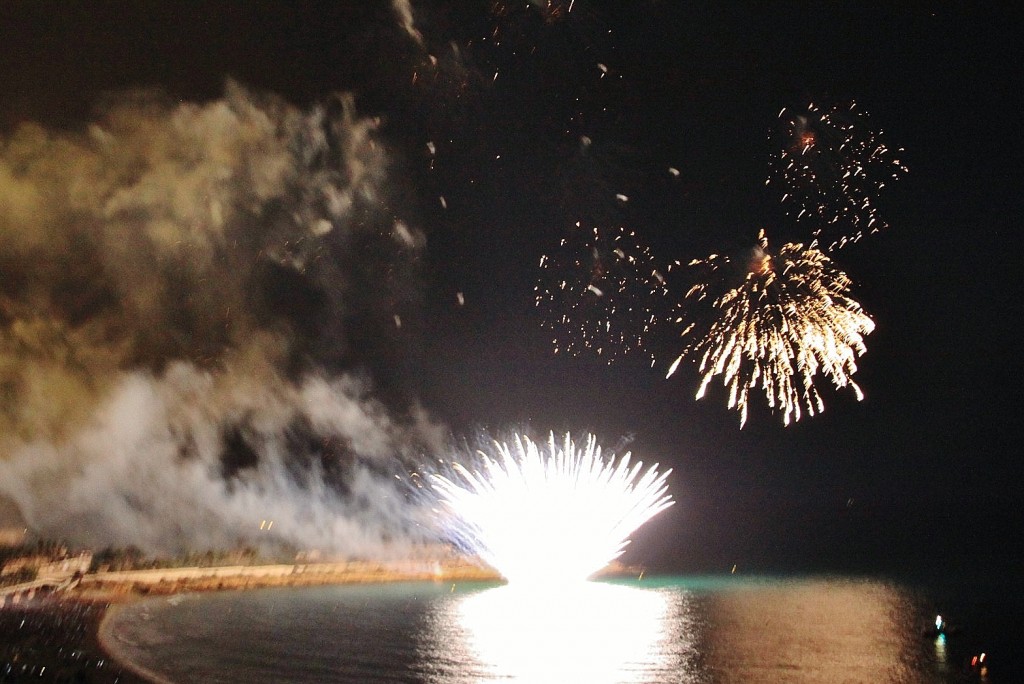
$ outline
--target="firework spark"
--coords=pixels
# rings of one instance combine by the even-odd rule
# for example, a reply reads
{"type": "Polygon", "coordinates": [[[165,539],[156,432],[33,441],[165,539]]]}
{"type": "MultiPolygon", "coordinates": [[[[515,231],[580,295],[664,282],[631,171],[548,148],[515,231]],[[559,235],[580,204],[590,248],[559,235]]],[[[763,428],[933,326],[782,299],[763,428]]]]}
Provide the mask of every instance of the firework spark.
{"type": "MultiPolygon", "coordinates": [[[[576,0],[528,0],[528,5],[532,5],[534,10],[538,12],[545,22],[552,23],[568,16],[573,10],[576,0]]],[[[491,5],[491,11],[495,16],[504,17],[521,10],[527,6],[522,3],[516,3],[503,0],[495,0],[491,5]]]]}
{"type": "Polygon", "coordinates": [[[649,248],[638,241],[635,231],[621,228],[605,232],[595,228],[588,230],[577,225],[571,235],[563,239],[555,253],[540,258],[541,275],[535,289],[535,304],[544,311],[543,327],[555,333],[552,341],[555,353],[563,352],[576,356],[589,351],[611,363],[618,357],[630,353],[645,352],[654,361],[653,356],[646,348],[649,335],[662,317],[658,312],[658,303],[667,293],[665,279],[655,265],[649,248]]]}
{"type": "Polygon", "coordinates": [[[455,463],[450,475],[432,474],[428,480],[440,503],[445,527],[450,537],[514,582],[533,581],[546,583],[584,580],[620,556],[628,543],[628,536],[649,519],[673,504],[665,482],[671,470],[659,473],[656,464],[644,470],[642,462],[631,462],[628,452],[620,458],[602,458],[602,450],[592,435],[580,449],[567,434],[560,446],[552,433],[545,448],[524,436],[516,436],[512,445],[495,441],[491,453],[479,452],[480,462],[474,469],[455,463]]]}
{"type": "Polygon", "coordinates": [[[902,149],[892,150],[881,139],[881,132],[875,132],[869,127],[866,113],[857,109],[855,104],[827,108],[811,103],[804,112],[794,112],[784,108],[780,113],[768,184],[777,187],[782,194],[781,200],[788,214],[800,222],[813,225],[812,233],[830,251],[857,241],[865,234],[876,232],[887,226],[875,203],[880,191],[889,183],[899,180],[908,170],[899,157],[902,149]]]}
{"type": "Polygon", "coordinates": [[[760,386],[772,410],[780,409],[785,425],[800,419],[803,407],[810,416],[825,409],[814,382],[819,373],[827,376],[837,388],[851,386],[859,401],[864,395],[851,377],[857,370],[855,359],[866,351],[864,337],[874,329],[874,323],[848,294],[851,282],[847,275],[831,266],[831,260],[818,249],[804,249],[801,244],[786,243],[775,255],[769,252],[767,239],[761,230],[758,245],[745,263],[735,264],[727,257],[716,255],[689,264],[705,277],[686,294],[687,303],[711,303],[710,325],[688,324],[682,335],[689,342],[667,372],[671,377],[684,358],[698,360],[702,381],[695,397],[701,399],[713,378],[720,375],[729,392],[729,408],[739,409],[741,426],[746,422],[750,390],[760,386]],[[734,285],[737,276],[743,279],[734,285]]]}

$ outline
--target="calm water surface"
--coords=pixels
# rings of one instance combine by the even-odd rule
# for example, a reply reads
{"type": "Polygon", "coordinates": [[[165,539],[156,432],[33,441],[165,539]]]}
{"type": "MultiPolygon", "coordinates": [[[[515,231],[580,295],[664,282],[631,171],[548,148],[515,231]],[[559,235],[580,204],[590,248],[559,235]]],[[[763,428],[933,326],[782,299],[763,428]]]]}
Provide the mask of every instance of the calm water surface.
{"type": "Polygon", "coordinates": [[[693,683],[943,682],[978,681],[976,673],[965,675],[961,660],[948,652],[945,643],[923,633],[934,618],[911,592],[884,582],[836,579],[776,580],[706,580],[690,578],[590,584],[560,591],[529,591],[510,586],[420,583],[265,590],[154,599],[125,607],[105,624],[105,640],[122,656],[173,682],[424,682],[440,684],[501,681],[599,684],[605,682],[693,683]]]}

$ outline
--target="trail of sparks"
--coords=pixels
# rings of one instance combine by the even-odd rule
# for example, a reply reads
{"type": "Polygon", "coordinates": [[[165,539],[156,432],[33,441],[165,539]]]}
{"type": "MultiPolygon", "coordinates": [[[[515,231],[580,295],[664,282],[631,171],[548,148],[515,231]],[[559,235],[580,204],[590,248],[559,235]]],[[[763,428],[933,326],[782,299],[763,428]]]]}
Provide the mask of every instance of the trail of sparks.
{"type": "Polygon", "coordinates": [[[584,580],[620,556],[628,543],[628,536],[655,515],[673,504],[665,482],[671,470],[659,473],[656,464],[644,470],[642,462],[631,462],[629,452],[619,458],[603,458],[601,448],[592,435],[580,449],[567,434],[560,446],[552,433],[545,448],[526,437],[517,435],[512,445],[494,441],[492,453],[479,452],[480,464],[472,468],[457,463],[449,475],[432,474],[428,482],[439,498],[444,527],[457,544],[476,554],[511,582],[533,581],[547,583],[584,580]]]}
{"type": "Polygon", "coordinates": [[[760,387],[771,409],[781,411],[784,424],[801,419],[803,409],[811,416],[824,410],[824,404],[813,382],[820,373],[827,376],[837,388],[851,386],[859,401],[864,395],[851,377],[857,371],[856,358],[866,352],[864,337],[874,329],[874,323],[848,294],[851,282],[844,273],[832,267],[830,258],[817,249],[804,249],[801,244],[787,243],[773,256],[763,231],[759,234],[759,244],[743,268],[742,282],[715,296],[716,282],[737,266],[727,257],[716,255],[690,263],[691,268],[704,269],[706,277],[686,294],[687,301],[711,300],[712,318],[709,326],[692,323],[682,332],[689,343],[668,370],[670,377],[684,359],[698,359],[702,380],[695,398],[702,398],[713,378],[720,375],[729,392],[728,407],[739,410],[741,427],[746,423],[750,391],[760,387]]]}
{"type": "Polygon", "coordinates": [[[769,177],[765,184],[777,187],[788,215],[800,222],[813,224],[812,233],[829,252],[857,241],[865,234],[875,233],[887,226],[876,205],[876,200],[886,184],[899,180],[908,170],[898,157],[903,150],[889,148],[881,139],[881,132],[874,132],[868,124],[867,113],[858,110],[855,103],[843,107],[836,105],[826,109],[812,102],[803,112],[781,109],[769,177]]]}
{"type": "MultiPolygon", "coordinates": [[[[572,12],[576,0],[528,0],[528,5],[532,5],[534,10],[539,13],[543,20],[548,23],[553,23],[565,18],[572,12]]],[[[520,2],[510,2],[506,0],[494,0],[491,4],[491,14],[500,17],[504,17],[524,9],[527,5],[520,2]]]]}
{"type": "Polygon", "coordinates": [[[653,354],[646,349],[648,336],[659,321],[658,303],[667,293],[665,279],[656,267],[649,248],[638,241],[635,231],[623,228],[606,231],[582,228],[578,224],[570,236],[563,239],[554,254],[541,256],[539,265],[541,273],[535,288],[535,305],[544,311],[543,327],[553,332],[552,344],[555,352],[576,356],[589,351],[610,363],[625,354],[643,352],[654,362],[653,354]]]}

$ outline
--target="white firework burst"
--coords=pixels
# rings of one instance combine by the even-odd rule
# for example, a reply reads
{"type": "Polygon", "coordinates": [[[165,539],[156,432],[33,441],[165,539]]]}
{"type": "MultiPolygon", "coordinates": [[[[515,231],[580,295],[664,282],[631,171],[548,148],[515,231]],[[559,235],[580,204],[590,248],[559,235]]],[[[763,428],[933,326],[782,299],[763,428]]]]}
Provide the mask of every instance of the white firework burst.
{"type": "Polygon", "coordinates": [[[546,583],[585,580],[621,555],[629,541],[628,536],[655,515],[673,504],[665,482],[671,470],[659,473],[657,464],[645,469],[640,461],[632,462],[629,454],[605,459],[595,437],[589,435],[580,449],[568,434],[560,445],[552,433],[545,448],[524,436],[516,435],[512,445],[494,440],[491,453],[479,452],[479,463],[473,468],[455,463],[450,475],[432,474],[428,480],[439,501],[438,512],[446,533],[459,545],[478,556],[511,582],[533,581],[546,583]]]}

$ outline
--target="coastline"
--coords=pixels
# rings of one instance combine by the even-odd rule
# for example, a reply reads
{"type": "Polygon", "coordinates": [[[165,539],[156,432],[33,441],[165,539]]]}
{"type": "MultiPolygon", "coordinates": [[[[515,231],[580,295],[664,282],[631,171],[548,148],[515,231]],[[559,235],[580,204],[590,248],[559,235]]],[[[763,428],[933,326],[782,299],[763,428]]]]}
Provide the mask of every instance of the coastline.
{"type": "Polygon", "coordinates": [[[140,571],[133,577],[128,573],[84,583],[74,590],[79,595],[70,600],[101,606],[98,614],[89,626],[90,633],[87,645],[94,648],[94,657],[106,658],[113,662],[120,675],[106,681],[122,684],[176,684],[132,660],[129,654],[119,645],[113,626],[120,612],[129,605],[148,598],[219,591],[238,591],[269,588],[356,584],[379,584],[414,581],[445,582],[495,580],[501,578],[494,571],[468,563],[424,564],[338,563],[297,565],[292,572],[266,571],[267,567],[278,570],[283,566],[256,566],[204,568],[184,575],[179,571],[140,571]]]}
{"type": "Polygon", "coordinates": [[[175,684],[172,680],[168,679],[132,660],[120,646],[117,637],[113,633],[113,623],[124,607],[138,599],[134,599],[107,605],[100,620],[96,623],[94,636],[97,647],[121,668],[137,678],[137,682],[145,682],[151,684],[175,684]]]}
{"type": "Polygon", "coordinates": [[[76,584],[53,591],[35,589],[7,597],[0,606],[0,681],[29,679],[40,682],[89,682],[93,684],[170,684],[168,680],[134,662],[120,645],[113,627],[118,615],[128,605],[147,598],[192,593],[322,585],[373,584],[414,581],[449,582],[499,580],[497,573],[464,560],[448,559],[440,561],[367,562],[361,561],[280,565],[220,566],[92,573],[82,576],[76,584]]]}
{"type": "Polygon", "coordinates": [[[405,581],[497,580],[501,577],[494,571],[465,561],[451,562],[381,562],[350,561],[346,562],[262,565],[194,567],[95,573],[83,576],[70,593],[86,599],[114,600],[132,596],[169,595],[192,592],[278,587],[309,586],[330,584],[371,583],[405,581]]]}
{"type": "MultiPolygon", "coordinates": [[[[194,593],[308,586],[410,582],[433,582],[496,581],[502,578],[494,571],[464,559],[381,562],[358,561],[241,566],[213,566],[93,573],[82,576],[76,584],[58,591],[38,591],[25,601],[7,603],[0,610],[0,655],[7,654],[7,662],[0,661],[0,679],[4,679],[4,664],[33,668],[32,680],[46,682],[92,682],[96,684],[170,684],[174,682],[132,660],[130,651],[122,646],[113,626],[122,610],[140,600],[194,593]],[[32,620],[29,625],[21,631],[18,623],[27,616],[32,620]],[[48,644],[39,648],[40,640],[48,644]]],[[[616,565],[604,573],[635,575],[635,569],[616,565]]]]}

